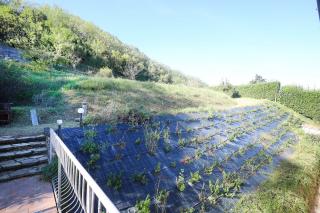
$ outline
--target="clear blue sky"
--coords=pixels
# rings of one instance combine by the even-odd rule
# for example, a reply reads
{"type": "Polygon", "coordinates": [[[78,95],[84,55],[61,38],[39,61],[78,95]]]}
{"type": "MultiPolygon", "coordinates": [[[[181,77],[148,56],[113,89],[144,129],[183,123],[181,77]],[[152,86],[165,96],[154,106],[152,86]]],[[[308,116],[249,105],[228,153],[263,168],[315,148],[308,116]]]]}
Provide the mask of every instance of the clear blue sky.
{"type": "Polygon", "coordinates": [[[199,1],[191,0],[99,0],[92,0],[88,1],[80,0],[37,0],[32,2],[43,4],[57,5],[78,16],[93,23],[114,35],[126,43],[135,46],[152,58],[173,68],[197,77],[210,84],[217,84],[225,77],[235,84],[246,83],[257,73],[270,80],[279,80],[285,84],[296,84],[320,88],[320,24],[316,9],[316,0],[270,0],[266,1],[248,0],[203,0],[199,1]]]}

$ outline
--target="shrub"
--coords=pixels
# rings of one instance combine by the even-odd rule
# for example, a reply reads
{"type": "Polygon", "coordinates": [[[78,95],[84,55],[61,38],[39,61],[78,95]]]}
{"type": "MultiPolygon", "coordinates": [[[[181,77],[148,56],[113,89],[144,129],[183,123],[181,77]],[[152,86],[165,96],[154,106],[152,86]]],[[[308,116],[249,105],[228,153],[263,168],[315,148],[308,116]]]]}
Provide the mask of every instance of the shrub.
{"type": "Polygon", "coordinates": [[[99,146],[95,143],[91,141],[89,141],[85,142],[84,144],[82,144],[80,149],[85,153],[94,154],[94,153],[98,153],[99,151],[99,146]]]}
{"type": "Polygon", "coordinates": [[[279,99],[280,103],[286,106],[307,117],[315,120],[320,121],[320,91],[314,90],[315,91],[305,90],[303,88],[292,86],[286,86],[281,89],[280,93],[280,97],[279,99]]]}
{"type": "Polygon", "coordinates": [[[103,67],[99,69],[99,71],[95,74],[99,77],[109,77],[107,78],[113,77],[113,73],[111,69],[107,67],[103,67]]]}

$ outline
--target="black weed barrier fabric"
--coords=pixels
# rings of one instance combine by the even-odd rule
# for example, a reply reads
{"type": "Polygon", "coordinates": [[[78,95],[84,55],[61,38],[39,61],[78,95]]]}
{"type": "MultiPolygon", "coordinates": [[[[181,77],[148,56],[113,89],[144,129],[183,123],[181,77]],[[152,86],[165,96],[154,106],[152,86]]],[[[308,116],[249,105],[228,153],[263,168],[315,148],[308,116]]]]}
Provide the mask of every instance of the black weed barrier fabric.
{"type": "Polygon", "coordinates": [[[132,211],[138,200],[145,199],[149,194],[153,203],[150,208],[153,213],[162,208],[169,212],[179,212],[193,209],[196,213],[202,209],[208,212],[222,212],[230,210],[237,200],[238,195],[255,189],[280,162],[283,154],[290,150],[290,146],[298,140],[292,132],[287,131],[284,124],[288,118],[288,114],[281,112],[276,108],[268,106],[258,106],[233,109],[228,111],[209,113],[189,113],[174,115],[154,116],[148,124],[126,124],[89,126],[82,128],[66,128],[62,130],[61,137],[65,144],[88,171],[107,195],[122,212],[132,211]],[[224,183],[226,174],[232,174],[236,173],[243,183],[240,189],[232,188],[227,197],[221,184],[220,193],[215,203],[206,202],[212,193],[208,186],[209,181],[224,183]],[[89,165],[90,153],[84,152],[82,148],[89,140],[99,146],[97,153],[101,156],[94,164],[89,165]],[[155,141],[156,146],[153,153],[147,145],[148,134],[154,136],[151,141],[155,141]],[[184,190],[178,190],[177,182],[178,174],[183,174],[184,190]],[[159,191],[168,192],[168,197],[164,199],[159,199],[159,191]],[[197,172],[201,178],[191,181],[197,172]]]}

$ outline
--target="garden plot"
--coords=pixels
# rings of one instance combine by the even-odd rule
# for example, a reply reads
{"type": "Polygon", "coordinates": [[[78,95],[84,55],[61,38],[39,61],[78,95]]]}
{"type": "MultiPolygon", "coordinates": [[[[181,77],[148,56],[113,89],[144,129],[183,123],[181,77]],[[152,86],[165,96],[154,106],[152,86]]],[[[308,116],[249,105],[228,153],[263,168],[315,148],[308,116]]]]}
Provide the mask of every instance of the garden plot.
{"type": "Polygon", "coordinates": [[[293,119],[291,115],[271,106],[256,106],[211,113],[194,113],[156,116],[142,124],[135,119],[129,120],[128,124],[105,125],[93,126],[82,128],[70,128],[62,130],[61,137],[68,147],[89,172],[103,190],[121,211],[128,211],[134,207],[139,208],[150,205],[151,212],[186,212],[203,210],[209,212],[224,211],[232,207],[240,194],[253,190],[266,178],[266,173],[270,173],[274,167],[278,165],[281,159],[281,153],[287,151],[297,141],[297,137],[289,129],[289,120],[293,119]]]}

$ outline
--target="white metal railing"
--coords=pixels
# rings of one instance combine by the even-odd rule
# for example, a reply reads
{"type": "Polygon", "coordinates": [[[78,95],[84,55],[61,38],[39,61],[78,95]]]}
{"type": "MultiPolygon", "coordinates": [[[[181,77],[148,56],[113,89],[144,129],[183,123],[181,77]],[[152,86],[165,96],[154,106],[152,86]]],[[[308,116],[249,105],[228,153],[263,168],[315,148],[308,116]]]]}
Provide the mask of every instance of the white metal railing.
{"type": "Polygon", "coordinates": [[[60,211],[61,199],[61,171],[62,166],[66,175],[69,180],[74,192],[78,199],[82,207],[86,213],[100,212],[113,213],[119,213],[119,211],[112,202],[106,195],[86,170],[71,152],[56,133],[53,129],[50,129],[50,137],[49,160],[51,161],[54,148],[56,154],[58,158],[58,191],[57,202],[58,208],[60,211]]]}

